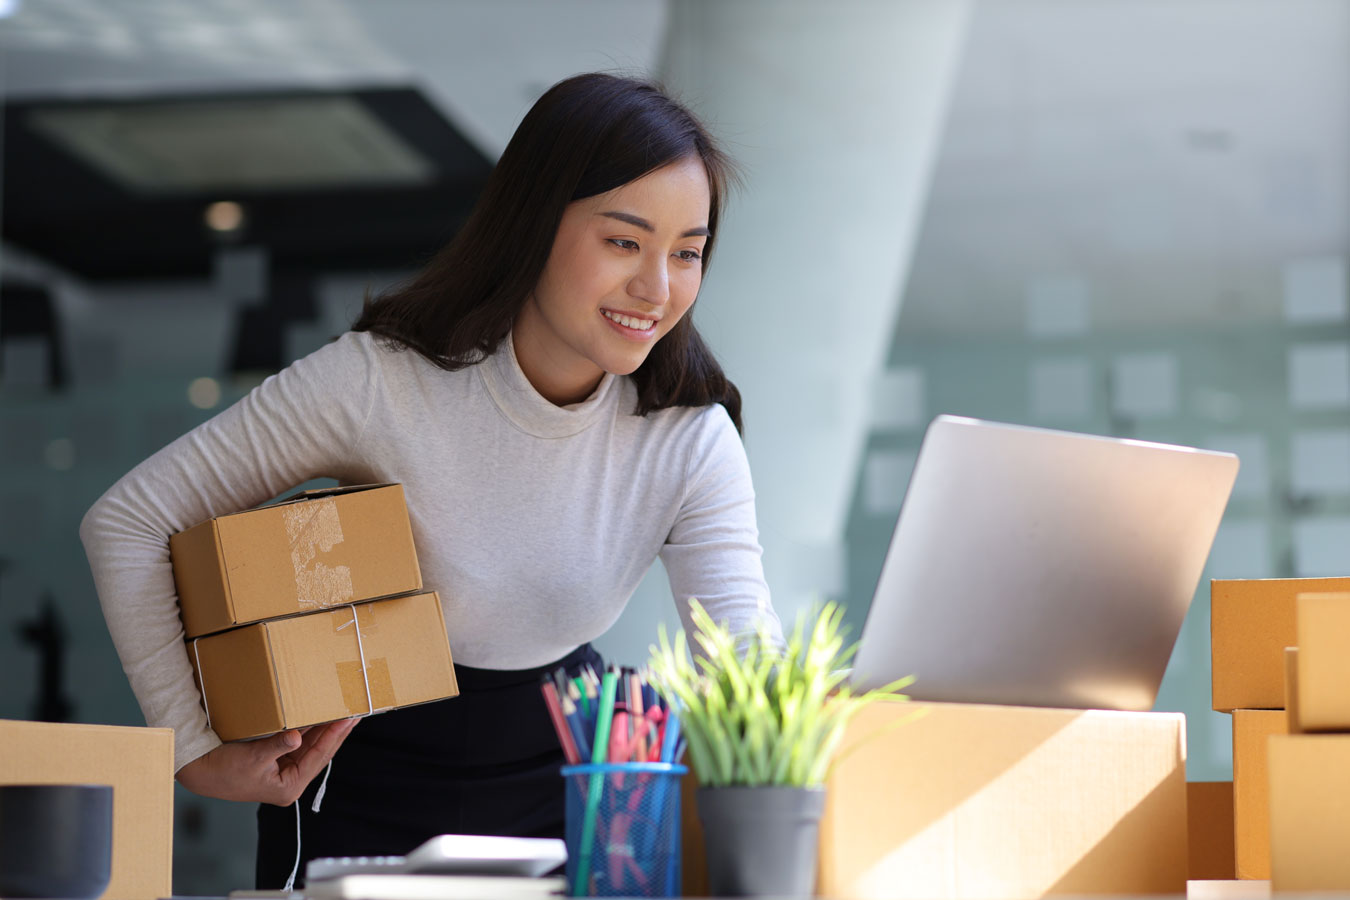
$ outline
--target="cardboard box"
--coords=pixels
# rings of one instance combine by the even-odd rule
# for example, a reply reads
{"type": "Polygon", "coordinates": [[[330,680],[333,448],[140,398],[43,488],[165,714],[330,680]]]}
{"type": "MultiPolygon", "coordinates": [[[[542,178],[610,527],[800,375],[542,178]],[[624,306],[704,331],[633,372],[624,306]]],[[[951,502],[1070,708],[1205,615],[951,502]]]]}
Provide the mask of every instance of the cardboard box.
{"type": "Polygon", "coordinates": [[[1284,710],[1240,710],[1233,711],[1234,823],[1236,875],[1240,879],[1270,879],[1268,750],[1270,736],[1287,734],[1287,718],[1284,710]]]}
{"type": "Polygon", "coordinates": [[[456,696],[458,692],[439,598],[434,592],[391,598],[258,623],[190,641],[189,654],[201,687],[210,724],[223,741],[238,740],[347,717],[456,696]]]}
{"type": "Polygon", "coordinates": [[[170,538],[171,557],[184,627],[188,638],[222,631],[238,625],[377,598],[421,590],[422,582],[401,484],[356,486],[304,492],[272,505],[210,519],[170,538]]]}
{"type": "Polygon", "coordinates": [[[1188,847],[1189,851],[1188,880],[1216,880],[1233,879],[1235,875],[1234,795],[1232,782],[1187,782],[1188,847]]]}
{"type": "Polygon", "coordinates": [[[1211,588],[1212,708],[1228,713],[1235,709],[1274,709],[1283,707],[1283,648],[1298,645],[1296,634],[1296,598],[1299,593],[1350,591],[1350,578],[1298,578],[1294,579],[1212,580],[1211,588]]]}
{"type": "Polygon", "coordinates": [[[1350,731],[1350,592],[1336,593],[1302,593],[1297,600],[1297,697],[1301,729],[1306,732],[1350,731]]]}
{"type": "Polygon", "coordinates": [[[1350,735],[1307,735],[1271,737],[1269,751],[1270,833],[1272,888],[1278,891],[1350,891],[1350,771],[1350,735]]]}
{"type": "Polygon", "coordinates": [[[1285,652],[1285,696],[1286,728],[1287,734],[1299,734],[1303,732],[1300,720],[1298,694],[1298,670],[1299,648],[1295,647],[1286,647],[1285,652]]]}
{"type": "Polygon", "coordinates": [[[0,720],[0,784],[55,784],[70,783],[107,784],[113,787],[113,837],[111,882],[102,896],[114,900],[152,900],[172,894],[172,854],[174,779],[172,730],[160,729],[0,720]]]}
{"type": "Polygon", "coordinates": [[[1169,713],[1135,713],[950,704],[879,704],[863,710],[849,727],[828,784],[826,813],[821,828],[819,895],[840,898],[1033,898],[1055,894],[1112,893],[1185,893],[1188,868],[1184,715],[1169,713]],[[922,716],[897,728],[882,730],[916,711],[922,716]]]}

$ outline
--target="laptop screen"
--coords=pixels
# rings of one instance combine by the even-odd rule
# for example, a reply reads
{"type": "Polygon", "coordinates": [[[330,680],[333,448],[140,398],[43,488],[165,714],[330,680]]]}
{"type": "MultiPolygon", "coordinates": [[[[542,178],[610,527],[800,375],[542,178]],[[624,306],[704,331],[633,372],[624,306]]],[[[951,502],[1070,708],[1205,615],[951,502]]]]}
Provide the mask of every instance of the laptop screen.
{"type": "Polygon", "coordinates": [[[1228,453],[942,416],[926,432],[882,568],[855,662],[853,681],[858,687],[875,687],[911,673],[918,678],[909,692],[914,699],[1058,707],[1151,710],[1174,644],[1203,569],[1238,470],[1238,457],[1228,453]]]}

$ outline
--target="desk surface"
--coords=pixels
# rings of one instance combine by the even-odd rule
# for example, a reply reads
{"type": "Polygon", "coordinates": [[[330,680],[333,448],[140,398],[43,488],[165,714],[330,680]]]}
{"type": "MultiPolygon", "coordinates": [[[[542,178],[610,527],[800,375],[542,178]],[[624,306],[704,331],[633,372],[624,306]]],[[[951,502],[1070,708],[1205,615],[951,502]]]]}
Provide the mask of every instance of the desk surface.
{"type": "MultiPolygon", "coordinates": [[[[1217,880],[1213,881],[1189,881],[1185,900],[1268,900],[1271,896],[1271,882],[1262,880],[1217,880]]],[[[241,890],[232,892],[228,897],[188,897],[176,896],[165,900],[303,900],[303,891],[294,892],[241,890]]],[[[1139,899],[1146,900],[1180,900],[1181,895],[1157,895],[1139,899]]],[[[1103,895],[1092,900],[1126,900],[1103,895]]],[[[1309,895],[1325,899],[1337,896],[1336,894],[1309,895]]]]}

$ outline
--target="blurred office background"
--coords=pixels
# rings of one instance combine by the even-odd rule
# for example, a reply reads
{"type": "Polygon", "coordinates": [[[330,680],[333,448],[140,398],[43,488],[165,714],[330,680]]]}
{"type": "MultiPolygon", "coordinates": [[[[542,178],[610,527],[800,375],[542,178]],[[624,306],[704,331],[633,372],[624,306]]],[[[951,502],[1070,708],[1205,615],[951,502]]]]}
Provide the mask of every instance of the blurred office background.
{"type": "MultiPolygon", "coordinates": [[[[1350,5],[1340,0],[737,0],[576,0],[287,0],[2,0],[0,279],[0,717],[142,723],[105,631],[76,529],[87,506],[132,465],[346,328],[366,294],[404,276],[453,232],[523,112],[550,83],[583,69],[653,72],[704,114],[746,170],[695,317],[743,391],[768,580],[785,621],[820,598],[841,598],[860,628],[925,424],[939,412],[1235,450],[1243,470],[1157,702],[1188,714],[1191,779],[1226,779],[1231,768],[1229,720],[1209,711],[1208,577],[1350,574],[1350,324],[1347,317],[1347,146],[1350,85],[1350,5]]],[[[176,892],[218,892],[252,884],[251,809],[178,794],[176,892]]],[[[659,566],[600,648],[621,662],[642,662],[658,621],[676,622],[659,566]]]]}

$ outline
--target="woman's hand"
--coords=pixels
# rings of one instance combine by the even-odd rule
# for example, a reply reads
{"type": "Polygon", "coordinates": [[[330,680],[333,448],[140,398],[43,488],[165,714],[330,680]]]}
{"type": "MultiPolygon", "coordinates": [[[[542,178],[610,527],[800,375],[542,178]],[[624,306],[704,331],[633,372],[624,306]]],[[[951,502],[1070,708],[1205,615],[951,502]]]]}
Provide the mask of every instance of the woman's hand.
{"type": "Polygon", "coordinates": [[[199,795],[235,801],[263,802],[283,806],[294,803],[311,781],[329,762],[359,720],[352,718],[298,730],[291,730],[257,741],[224,744],[182,767],[175,776],[183,786],[199,795]]]}

